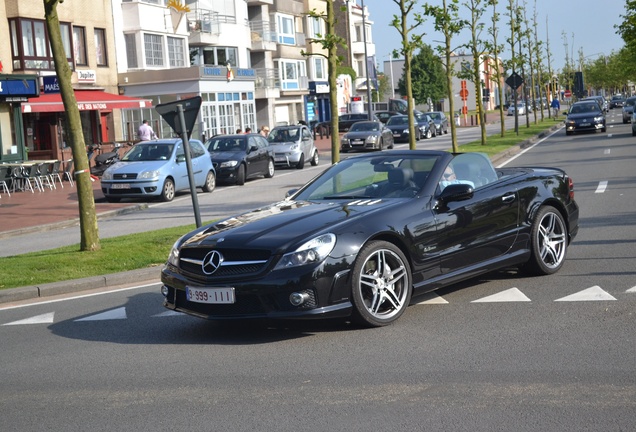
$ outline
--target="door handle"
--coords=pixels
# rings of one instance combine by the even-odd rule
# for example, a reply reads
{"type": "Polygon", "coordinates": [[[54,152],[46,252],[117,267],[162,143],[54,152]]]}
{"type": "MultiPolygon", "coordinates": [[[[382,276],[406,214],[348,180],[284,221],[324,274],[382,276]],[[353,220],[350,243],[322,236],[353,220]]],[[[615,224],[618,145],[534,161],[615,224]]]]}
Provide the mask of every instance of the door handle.
{"type": "Polygon", "coordinates": [[[512,194],[506,195],[505,194],[502,198],[502,202],[507,203],[509,203],[515,200],[516,195],[513,192],[512,194]]]}

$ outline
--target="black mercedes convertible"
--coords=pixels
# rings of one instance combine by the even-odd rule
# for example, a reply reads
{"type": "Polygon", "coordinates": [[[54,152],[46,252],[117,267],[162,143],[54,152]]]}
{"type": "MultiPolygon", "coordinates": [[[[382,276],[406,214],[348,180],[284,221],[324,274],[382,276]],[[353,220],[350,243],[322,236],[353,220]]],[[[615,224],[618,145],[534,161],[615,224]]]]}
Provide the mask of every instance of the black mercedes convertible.
{"type": "Polygon", "coordinates": [[[547,275],[557,272],[565,263],[567,247],[578,231],[578,207],[574,199],[573,180],[561,169],[532,167],[495,169],[487,157],[479,153],[454,154],[441,151],[392,150],[352,157],[335,164],[282,201],[202,227],[185,235],[175,243],[162,274],[164,305],[170,309],[213,320],[260,318],[295,319],[345,317],[366,326],[383,326],[398,320],[409,304],[411,297],[501,268],[515,266],[530,274],[547,275]]]}

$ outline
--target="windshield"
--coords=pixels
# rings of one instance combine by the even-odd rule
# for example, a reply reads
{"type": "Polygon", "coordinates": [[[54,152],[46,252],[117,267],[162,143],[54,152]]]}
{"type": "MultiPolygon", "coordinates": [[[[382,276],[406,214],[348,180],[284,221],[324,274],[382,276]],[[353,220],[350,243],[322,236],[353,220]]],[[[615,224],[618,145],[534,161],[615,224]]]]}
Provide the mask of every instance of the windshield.
{"type": "Polygon", "coordinates": [[[357,122],[352,125],[349,131],[352,132],[363,132],[378,131],[379,129],[379,124],[376,122],[357,122]]]}
{"type": "Polygon", "coordinates": [[[438,158],[434,156],[415,155],[411,156],[397,155],[385,155],[375,157],[347,159],[333,166],[310,184],[295,197],[296,200],[308,200],[359,199],[401,197],[413,197],[423,186],[438,158]]]}
{"type": "Polygon", "coordinates": [[[388,120],[387,125],[400,125],[407,124],[409,119],[405,116],[393,116],[388,120]]]}
{"type": "Polygon", "coordinates": [[[270,133],[267,138],[269,142],[277,143],[281,143],[293,141],[293,142],[298,141],[301,133],[301,128],[286,128],[282,129],[274,128],[270,133]]]}
{"type": "Polygon", "coordinates": [[[599,112],[600,108],[596,102],[592,102],[588,103],[578,103],[573,105],[570,111],[570,114],[588,113],[595,112],[599,112]]]}
{"type": "Polygon", "coordinates": [[[142,142],[135,145],[126,153],[122,159],[122,161],[150,161],[165,160],[169,159],[173,152],[174,144],[160,143],[153,142],[145,143],[142,142]]]}
{"type": "Polygon", "coordinates": [[[435,112],[430,112],[429,115],[432,119],[436,120],[441,119],[441,115],[440,114],[435,112]]]}
{"type": "Polygon", "coordinates": [[[216,137],[211,139],[207,143],[207,147],[210,152],[228,152],[246,151],[247,147],[247,141],[245,137],[216,137]]]}

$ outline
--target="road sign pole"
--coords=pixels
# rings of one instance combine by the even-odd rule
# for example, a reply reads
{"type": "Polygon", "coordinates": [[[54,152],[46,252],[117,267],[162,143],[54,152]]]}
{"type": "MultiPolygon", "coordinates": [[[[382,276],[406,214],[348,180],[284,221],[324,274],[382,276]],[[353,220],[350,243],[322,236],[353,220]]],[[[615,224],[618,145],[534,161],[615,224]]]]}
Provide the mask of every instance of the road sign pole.
{"type": "Polygon", "coordinates": [[[202,226],[195,181],[192,169],[192,165],[189,141],[186,125],[183,106],[178,103],[177,108],[181,132],[181,136],[183,143],[187,169],[191,195],[196,225],[198,228],[202,226]]]}

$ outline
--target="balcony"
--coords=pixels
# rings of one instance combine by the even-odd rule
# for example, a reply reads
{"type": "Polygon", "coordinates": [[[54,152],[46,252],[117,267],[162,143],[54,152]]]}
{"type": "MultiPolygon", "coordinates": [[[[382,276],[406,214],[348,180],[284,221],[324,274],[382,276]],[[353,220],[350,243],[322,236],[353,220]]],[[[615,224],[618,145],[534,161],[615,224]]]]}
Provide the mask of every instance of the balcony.
{"type": "Polygon", "coordinates": [[[195,8],[186,14],[188,22],[188,28],[190,32],[189,44],[193,46],[212,45],[219,43],[219,38],[221,34],[236,34],[238,26],[240,31],[247,29],[249,24],[246,20],[242,22],[238,22],[236,16],[230,15],[222,15],[214,11],[205,9],[195,8]]]}
{"type": "Polygon", "coordinates": [[[263,99],[276,98],[280,97],[280,77],[278,69],[272,68],[254,68],[256,74],[255,87],[255,99],[263,99]]]}
{"type": "Polygon", "coordinates": [[[247,0],[247,5],[250,6],[270,5],[273,5],[273,0],[247,0]]]}
{"type": "Polygon", "coordinates": [[[252,51],[256,52],[267,51],[275,51],[276,47],[277,35],[269,21],[250,21],[249,25],[250,27],[252,45],[251,46],[252,51]]]}

